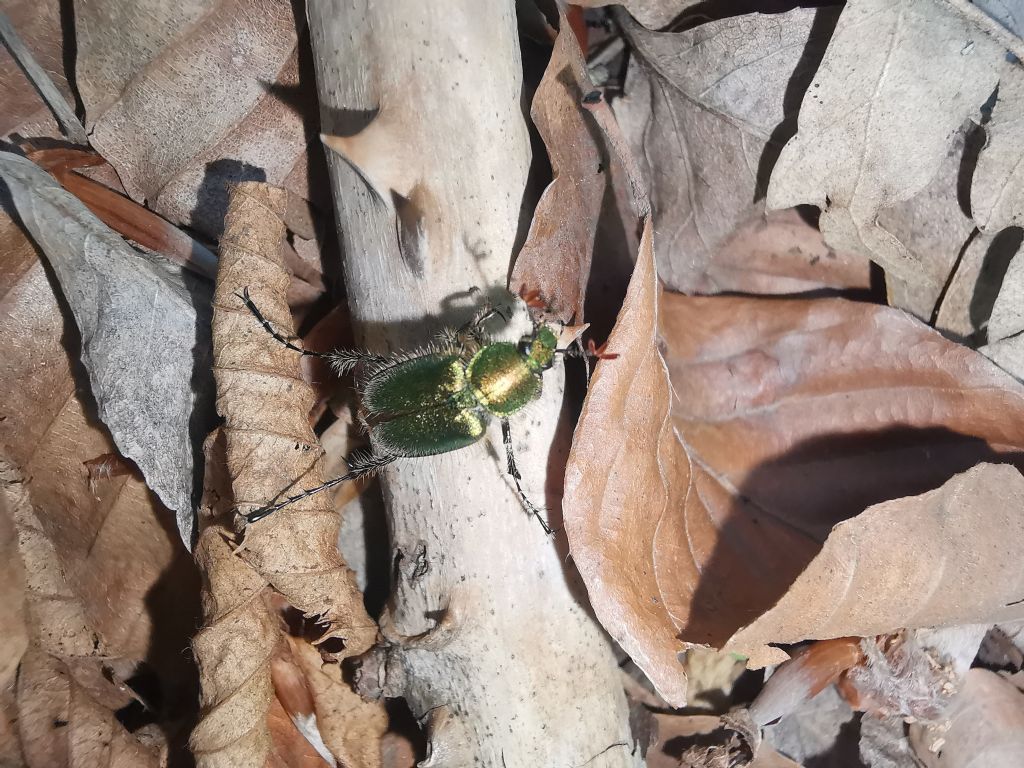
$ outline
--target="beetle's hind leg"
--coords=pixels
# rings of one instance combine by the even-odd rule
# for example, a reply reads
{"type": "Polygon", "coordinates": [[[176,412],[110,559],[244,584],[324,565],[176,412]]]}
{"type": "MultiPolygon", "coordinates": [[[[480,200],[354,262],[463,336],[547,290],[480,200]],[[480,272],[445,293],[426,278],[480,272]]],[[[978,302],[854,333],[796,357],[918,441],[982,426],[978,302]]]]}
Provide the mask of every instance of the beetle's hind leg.
{"type": "Polygon", "coordinates": [[[519,496],[527,511],[535,517],[541,525],[546,534],[550,535],[554,532],[542,515],[543,510],[532,503],[523,490],[521,484],[522,479],[515,460],[512,443],[511,429],[508,419],[501,419],[503,441],[506,452],[508,474],[512,477],[519,496]]]}
{"type": "Polygon", "coordinates": [[[376,454],[366,451],[360,451],[352,453],[347,461],[350,471],[344,475],[333,479],[313,488],[305,490],[299,494],[286,498],[279,502],[262,507],[241,516],[250,524],[259,521],[273,513],[296,502],[330,489],[342,483],[377,473],[383,468],[396,460],[397,456],[382,454],[376,454]]]}

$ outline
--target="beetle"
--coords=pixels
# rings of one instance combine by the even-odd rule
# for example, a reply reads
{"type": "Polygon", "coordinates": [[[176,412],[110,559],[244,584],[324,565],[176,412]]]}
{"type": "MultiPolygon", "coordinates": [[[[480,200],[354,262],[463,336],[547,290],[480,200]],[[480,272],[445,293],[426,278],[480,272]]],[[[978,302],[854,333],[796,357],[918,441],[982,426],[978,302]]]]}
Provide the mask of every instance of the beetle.
{"type": "MultiPolygon", "coordinates": [[[[547,534],[552,532],[539,510],[524,493],[513,450],[509,418],[542,396],[543,374],[552,367],[557,355],[572,356],[575,350],[557,348],[558,337],[551,325],[536,322],[532,331],[516,342],[493,341],[483,328],[485,322],[499,312],[487,304],[462,328],[444,330],[432,344],[414,351],[383,356],[360,350],[340,349],[325,353],[301,349],[276,331],[263,316],[245,289],[239,296],[252,314],[277,341],[302,355],[323,358],[339,376],[356,370],[356,389],[360,397],[359,420],[369,437],[370,452],[358,452],[347,458],[350,472],[316,487],[242,515],[251,524],[299,500],[379,470],[398,459],[425,457],[459,450],[482,440],[492,419],[500,419],[508,471],[525,508],[539,520],[547,534]]],[[[529,307],[543,306],[536,291],[522,295],[529,307]]],[[[595,349],[592,342],[583,355],[602,358],[616,357],[595,349]]]]}

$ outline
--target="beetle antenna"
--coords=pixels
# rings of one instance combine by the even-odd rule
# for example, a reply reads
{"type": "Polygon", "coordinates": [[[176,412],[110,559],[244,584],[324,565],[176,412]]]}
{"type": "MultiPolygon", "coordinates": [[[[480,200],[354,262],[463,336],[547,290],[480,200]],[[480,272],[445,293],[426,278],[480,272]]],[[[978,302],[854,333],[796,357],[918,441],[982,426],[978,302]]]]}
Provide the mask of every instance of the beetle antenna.
{"type": "Polygon", "coordinates": [[[618,359],[619,353],[606,353],[607,341],[599,347],[596,347],[592,339],[588,340],[586,349],[576,347],[572,347],[561,349],[556,349],[555,354],[561,354],[567,358],[589,358],[607,360],[618,359]]]}
{"type": "Polygon", "coordinates": [[[308,356],[322,358],[329,358],[329,354],[307,350],[301,348],[292,343],[291,340],[279,333],[264,316],[252,300],[247,286],[241,293],[236,294],[269,334],[280,343],[289,349],[298,352],[304,356],[308,356]]]}

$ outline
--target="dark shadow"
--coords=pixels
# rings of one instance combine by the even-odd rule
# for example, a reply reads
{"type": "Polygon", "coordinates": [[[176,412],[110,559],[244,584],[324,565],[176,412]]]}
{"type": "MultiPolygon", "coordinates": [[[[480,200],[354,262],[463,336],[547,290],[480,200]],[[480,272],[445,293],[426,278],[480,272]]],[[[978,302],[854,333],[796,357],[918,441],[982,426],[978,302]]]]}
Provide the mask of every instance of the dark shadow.
{"type": "MultiPolygon", "coordinates": [[[[817,555],[832,526],[859,514],[871,505],[936,489],[955,475],[983,462],[1010,463],[1024,469],[1024,453],[996,453],[981,439],[942,428],[893,427],[878,431],[822,436],[800,443],[787,453],[752,470],[720,523],[716,547],[703,566],[684,635],[687,641],[721,647],[734,631],[748,624],[777,602],[808,563],[817,555]]],[[[822,416],[842,424],[842,410],[822,416]]]]}
{"type": "Polygon", "coordinates": [[[59,9],[62,40],[62,64],[68,87],[74,100],[74,112],[84,126],[86,114],[83,102],[78,89],[76,68],[78,51],[76,33],[74,0],[59,0],[59,9]]]}
{"type": "MultiPolygon", "coordinates": [[[[796,134],[798,115],[801,105],[824,56],[826,48],[834,31],[843,7],[829,6],[816,11],[808,39],[800,58],[787,84],[783,99],[783,120],[772,132],[759,159],[754,196],[755,201],[763,199],[766,195],[772,172],[785,145],[796,134]]],[[[812,94],[810,98],[816,98],[818,94],[812,94]]]]}
{"type": "Polygon", "coordinates": [[[520,34],[520,45],[523,68],[523,84],[520,106],[528,131],[531,148],[531,160],[520,208],[518,224],[507,274],[510,279],[517,257],[527,239],[537,205],[544,191],[553,180],[553,171],[545,144],[531,117],[531,106],[548,64],[553,50],[551,45],[539,42],[526,35],[520,34]]]}
{"type": "Polygon", "coordinates": [[[754,13],[777,14],[800,8],[824,8],[844,5],[845,0],[705,0],[686,9],[661,31],[678,32],[686,31],[707,23],[727,18],[754,13]]]}
{"type": "Polygon", "coordinates": [[[973,181],[973,176],[982,150],[986,142],[986,132],[983,127],[971,122],[966,130],[961,160],[958,170],[956,191],[958,204],[962,212],[966,217],[971,218],[971,189],[973,181]]]}
{"type": "Polygon", "coordinates": [[[842,724],[831,748],[820,754],[805,758],[802,763],[805,768],[870,768],[860,759],[861,726],[862,714],[855,712],[850,720],[842,724]]]}
{"type": "MultiPolygon", "coordinates": [[[[157,516],[163,534],[174,549],[175,557],[146,595],[145,604],[152,623],[152,630],[144,664],[136,672],[134,678],[126,681],[154,711],[146,714],[154,719],[164,733],[168,743],[168,768],[190,768],[196,764],[188,745],[189,737],[198,720],[199,680],[190,642],[201,622],[201,580],[196,564],[183,545],[172,513],[162,507],[151,491],[155,509],[165,512],[157,516]]],[[[198,474],[202,478],[202,465],[198,474]]]]}
{"type": "MultiPolygon", "coordinates": [[[[1020,227],[1008,227],[997,234],[993,239],[985,255],[969,308],[969,312],[972,326],[977,329],[983,329],[987,324],[1000,291],[1008,268],[1015,255],[1019,252],[1024,241],[1024,230],[1020,227]]],[[[987,332],[983,332],[982,338],[978,340],[979,345],[987,342],[987,332]]]]}

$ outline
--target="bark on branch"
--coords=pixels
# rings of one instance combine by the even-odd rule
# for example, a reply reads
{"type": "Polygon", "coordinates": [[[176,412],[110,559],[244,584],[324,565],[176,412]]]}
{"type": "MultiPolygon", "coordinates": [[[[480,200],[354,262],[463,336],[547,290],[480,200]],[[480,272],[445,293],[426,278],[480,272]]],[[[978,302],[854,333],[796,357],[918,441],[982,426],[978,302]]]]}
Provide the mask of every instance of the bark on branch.
{"type": "MultiPolygon", "coordinates": [[[[521,103],[521,65],[513,0],[388,1],[312,0],[308,10],[325,134],[345,137],[329,159],[351,313],[366,346],[376,352],[419,347],[444,325],[462,323],[472,313],[471,287],[489,292],[506,284],[531,153],[521,103]]],[[[500,437],[495,431],[488,440],[456,453],[399,463],[385,473],[384,482],[393,539],[396,584],[382,629],[389,641],[381,674],[387,695],[402,695],[430,727],[430,768],[476,765],[505,768],[639,765],[641,760],[631,754],[626,705],[610,649],[597,626],[573,596],[558,547],[526,513],[505,473],[500,437]]],[[[558,487],[564,458],[553,444],[561,397],[560,370],[548,373],[543,400],[512,424],[527,491],[543,500],[547,466],[557,467],[547,482],[558,487]]],[[[496,334],[514,339],[525,323],[521,312],[517,324],[496,334]]]]}

